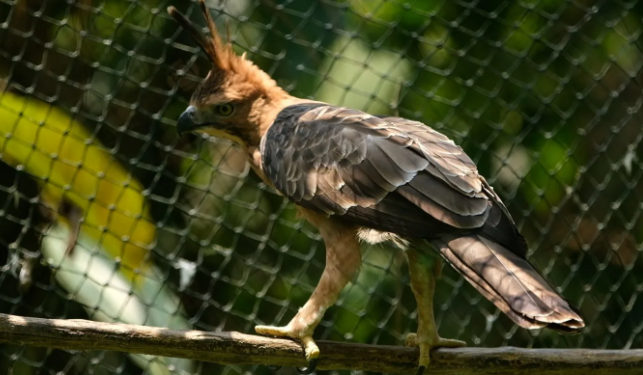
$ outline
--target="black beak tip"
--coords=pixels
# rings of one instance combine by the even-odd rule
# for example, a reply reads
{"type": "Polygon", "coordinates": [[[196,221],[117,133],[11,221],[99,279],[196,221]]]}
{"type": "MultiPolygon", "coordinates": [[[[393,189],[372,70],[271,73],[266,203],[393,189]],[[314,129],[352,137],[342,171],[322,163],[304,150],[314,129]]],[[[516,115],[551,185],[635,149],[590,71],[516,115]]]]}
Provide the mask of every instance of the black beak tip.
{"type": "Polygon", "coordinates": [[[177,122],[177,131],[180,136],[193,130],[196,126],[194,119],[194,115],[195,109],[190,105],[180,116],[177,122]]]}

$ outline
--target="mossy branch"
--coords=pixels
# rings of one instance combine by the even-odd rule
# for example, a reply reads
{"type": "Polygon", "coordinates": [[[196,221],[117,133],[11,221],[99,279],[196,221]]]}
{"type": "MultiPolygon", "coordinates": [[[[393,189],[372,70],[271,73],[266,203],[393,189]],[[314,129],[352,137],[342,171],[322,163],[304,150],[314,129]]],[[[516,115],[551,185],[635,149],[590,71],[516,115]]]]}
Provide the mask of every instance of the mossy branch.
{"type": "MultiPolygon", "coordinates": [[[[78,320],[42,319],[0,314],[0,342],[79,351],[88,350],[103,350],[186,358],[223,364],[246,365],[256,364],[306,367],[301,346],[294,341],[230,332],[181,331],[152,327],[78,320]]],[[[445,374],[530,374],[535,373],[548,375],[596,374],[631,374],[640,373],[643,366],[643,350],[527,349],[506,347],[502,348],[478,348],[440,349],[433,352],[430,375],[445,374]]],[[[347,369],[398,374],[415,374],[418,350],[402,347],[333,342],[320,340],[318,343],[322,353],[318,369],[347,369]]]]}

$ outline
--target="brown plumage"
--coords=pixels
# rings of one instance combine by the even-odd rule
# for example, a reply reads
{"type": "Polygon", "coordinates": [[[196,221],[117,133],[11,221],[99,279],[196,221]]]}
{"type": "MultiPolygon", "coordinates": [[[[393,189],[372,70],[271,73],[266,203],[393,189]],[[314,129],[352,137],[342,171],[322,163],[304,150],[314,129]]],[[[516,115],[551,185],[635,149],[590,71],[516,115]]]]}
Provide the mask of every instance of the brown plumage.
{"type": "Polygon", "coordinates": [[[243,56],[236,55],[230,45],[222,42],[202,0],[201,4],[211,36],[206,37],[188,20],[173,8],[168,11],[190,33],[212,62],[212,69],[193,95],[190,106],[178,120],[179,131],[199,131],[231,139],[243,148],[253,169],[263,180],[297,205],[303,216],[319,229],[327,247],[327,264],[321,279],[311,298],[286,327],[256,327],[259,333],[302,339],[309,361],[320,354],[311,335],[326,309],[333,304],[344,286],[354,275],[360,264],[359,241],[377,242],[392,239],[406,247],[412,286],[418,303],[418,334],[410,336],[406,343],[420,347],[420,374],[429,363],[429,348],[435,346],[462,346],[462,342],[440,338],[435,327],[432,305],[434,263],[427,242],[433,244],[440,254],[476,288],[518,324],[526,328],[548,327],[563,330],[577,330],[585,326],[577,311],[547,283],[525,258],[528,247],[504,205],[486,181],[478,173],[475,165],[462,149],[442,134],[421,123],[397,117],[379,117],[355,110],[292,97],[276,85],[271,78],[243,56]]]}

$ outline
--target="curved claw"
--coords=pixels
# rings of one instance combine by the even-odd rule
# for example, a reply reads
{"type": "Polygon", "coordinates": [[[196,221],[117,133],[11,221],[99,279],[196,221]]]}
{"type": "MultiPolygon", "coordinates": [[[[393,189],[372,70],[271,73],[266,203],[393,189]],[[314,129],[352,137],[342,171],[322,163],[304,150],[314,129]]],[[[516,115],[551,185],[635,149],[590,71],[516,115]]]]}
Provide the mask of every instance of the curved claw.
{"type": "Polygon", "coordinates": [[[424,366],[419,366],[417,371],[416,375],[423,375],[425,371],[426,367],[424,366]]]}
{"type": "Polygon", "coordinates": [[[315,371],[318,361],[318,359],[314,358],[309,361],[309,363],[308,367],[304,368],[296,368],[299,374],[307,375],[311,374],[315,371]]]}
{"type": "Polygon", "coordinates": [[[255,327],[255,331],[260,334],[281,337],[289,337],[293,339],[301,341],[305,353],[305,357],[309,364],[308,367],[301,369],[297,367],[297,371],[301,374],[311,374],[315,371],[320,353],[319,347],[317,346],[310,333],[293,330],[290,325],[283,327],[264,326],[259,325],[255,327]]]}

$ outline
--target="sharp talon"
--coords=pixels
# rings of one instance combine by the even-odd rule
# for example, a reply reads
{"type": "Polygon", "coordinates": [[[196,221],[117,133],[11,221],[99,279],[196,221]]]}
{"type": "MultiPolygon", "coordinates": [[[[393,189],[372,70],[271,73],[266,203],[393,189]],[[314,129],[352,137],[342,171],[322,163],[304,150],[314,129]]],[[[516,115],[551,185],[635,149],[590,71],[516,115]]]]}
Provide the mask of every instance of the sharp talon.
{"type": "Polygon", "coordinates": [[[425,371],[426,367],[424,366],[419,366],[416,375],[423,375],[425,371]]]}
{"type": "Polygon", "coordinates": [[[316,359],[311,359],[309,362],[309,363],[308,367],[304,368],[296,368],[300,375],[301,374],[306,375],[311,374],[315,371],[317,364],[318,360],[316,359]]]}
{"type": "Polygon", "coordinates": [[[269,365],[264,366],[267,367],[270,371],[275,372],[279,371],[282,367],[283,366],[269,365]]]}

